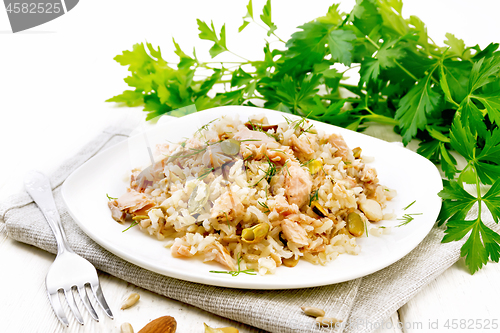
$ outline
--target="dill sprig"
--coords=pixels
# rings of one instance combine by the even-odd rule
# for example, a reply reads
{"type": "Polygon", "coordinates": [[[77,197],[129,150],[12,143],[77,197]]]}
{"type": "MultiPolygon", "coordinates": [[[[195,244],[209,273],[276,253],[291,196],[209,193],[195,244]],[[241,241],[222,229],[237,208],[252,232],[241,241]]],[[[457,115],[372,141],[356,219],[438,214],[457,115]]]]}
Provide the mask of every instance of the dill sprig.
{"type": "Polygon", "coordinates": [[[135,226],[139,224],[139,222],[133,222],[129,227],[121,231],[124,232],[125,232],[135,226]]]}
{"type": "Polygon", "coordinates": [[[117,200],[119,198],[110,197],[106,192],[106,195],[109,201],[113,200],[117,200]]]}
{"type": "Polygon", "coordinates": [[[240,267],[240,264],[242,259],[239,253],[238,252],[237,267],[237,271],[209,271],[210,273],[214,273],[229,274],[233,276],[237,276],[241,273],[243,273],[249,275],[256,275],[256,274],[253,269],[247,269],[242,271],[240,267]]]}
{"type": "Polygon", "coordinates": [[[201,136],[202,133],[201,133],[204,129],[206,132],[209,128],[210,124],[211,124],[216,121],[220,119],[219,118],[215,118],[199,128],[194,134],[195,137],[197,133],[198,134],[201,136]]]}
{"type": "Polygon", "coordinates": [[[299,165],[302,167],[308,166],[312,161],[313,163],[314,159],[310,159],[310,160],[304,162],[299,165]]]}
{"type": "Polygon", "coordinates": [[[208,176],[211,172],[215,170],[214,167],[212,167],[207,169],[202,173],[202,174],[197,177],[199,178],[197,179],[202,180],[208,176]]]}
{"type": "MultiPolygon", "coordinates": [[[[265,213],[269,213],[270,211],[270,209],[268,205],[266,204],[268,203],[257,201],[257,203],[261,206],[266,209],[264,212],[265,213]]],[[[267,192],[266,190],[266,194],[267,196],[267,192]]]]}
{"type": "Polygon", "coordinates": [[[407,210],[409,208],[414,204],[416,203],[416,200],[414,200],[414,201],[404,208],[403,209],[403,210],[407,210]]]}
{"type": "Polygon", "coordinates": [[[286,121],[289,126],[290,127],[295,130],[299,130],[299,134],[297,137],[306,132],[308,133],[315,134],[316,132],[313,128],[312,124],[306,128],[304,127],[307,126],[308,119],[306,118],[311,114],[312,110],[309,114],[294,121],[284,116],[284,117],[286,121]]]}
{"type": "Polygon", "coordinates": [[[271,161],[267,155],[266,156],[268,164],[268,169],[265,171],[259,168],[259,170],[260,170],[265,172],[264,176],[260,179],[253,185],[251,186],[253,187],[257,186],[263,179],[267,179],[266,180],[269,184],[271,179],[277,172],[277,171],[276,167],[272,161],[271,161]]]}
{"type": "Polygon", "coordinates": [[[226,211],[222,211],[225,215],[228,228],[230,229],[231,227],[229,223],[229,219],[228,215],[226,211]]]}
{"type": "Polygon", "coordinates": [[[309,205],[311,205],[313,201],[317,201],[319,197],[319,189],[318,189],[311,195],[310,196],[309,205]]]}
{"type": "Polygon", "coordinates": [[[286,160],[282,168],[282,170],[286,170],[286,171],[291,178],[291,175],[288,168],[288,164],[289,160],[286,160]]]}
{"type": "Polygon", "coordinates": [[[402,221],[397,227],[400,227],[406,225],[412,221],[414,220],[414,215],[423,215],[423,213],[415,213],[407,214],[409,213],[402,215],[402,218],[398,218],[397,220],[402,221]]]}

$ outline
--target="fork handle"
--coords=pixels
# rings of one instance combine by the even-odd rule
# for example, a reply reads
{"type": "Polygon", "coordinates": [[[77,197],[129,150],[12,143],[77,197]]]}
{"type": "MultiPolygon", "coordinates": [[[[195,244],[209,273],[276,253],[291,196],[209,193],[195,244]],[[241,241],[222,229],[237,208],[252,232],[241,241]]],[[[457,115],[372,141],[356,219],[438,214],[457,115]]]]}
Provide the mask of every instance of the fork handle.
{"type": "Polygon", "coordinates": [[[55,204],[49,180],[45,175],[37,171],[30,171],[25,175],[24,184],[27,191],[41,210],[49,225],[55,237],[57,244],[58,255],[64,252],[73,252],[68,243],[61,222],[60,217],[55,204]]]}

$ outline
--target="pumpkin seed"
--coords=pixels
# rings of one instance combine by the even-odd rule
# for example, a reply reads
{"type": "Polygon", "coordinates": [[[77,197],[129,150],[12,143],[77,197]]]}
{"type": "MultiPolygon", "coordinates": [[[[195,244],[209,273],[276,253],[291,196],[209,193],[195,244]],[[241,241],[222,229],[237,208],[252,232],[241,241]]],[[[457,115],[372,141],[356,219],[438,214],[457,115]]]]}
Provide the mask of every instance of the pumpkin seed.
{"type": "Polygon", "coordinates": [[[365,225],[359,214],[352,212],[354,213],[349,213],[347,217],[347,228],[349,232],[350,233],[354,236],[356,237],[360,237],[364,233],[365,225]]]}
{"type": "Polygon", "coordinates": [[[224,141],[220,144],[221,149],[224,154],[232,156],[237,155],[240,151],[240,142],[236,140],[232,139],[229,139],[224,141]]]}
{"type": "Polygon", "coordinates": [[[328,213],[317,201],[313,201],[311,204],[311,207],[314,212],[319,216],[324,218],[327,217],[328,213]]]}
{"type": "Polygon", "coordinates": [[[261,241],[266,237],[268,233],[270,228],[269,224],[265,223],[260,223],[250,228],[246,228],[242,230],[241,239],[245,242],[249,244],[252,244],[257,243],[261,241]]]}
{"type": "Polygon", "coordinates": [[[290,257],[292,258],[282,258],[282,264],[287,267],[294,267],[298,264],[299,260],[299,258],[296,258],[295,260],[295,256],[290,257]]]}

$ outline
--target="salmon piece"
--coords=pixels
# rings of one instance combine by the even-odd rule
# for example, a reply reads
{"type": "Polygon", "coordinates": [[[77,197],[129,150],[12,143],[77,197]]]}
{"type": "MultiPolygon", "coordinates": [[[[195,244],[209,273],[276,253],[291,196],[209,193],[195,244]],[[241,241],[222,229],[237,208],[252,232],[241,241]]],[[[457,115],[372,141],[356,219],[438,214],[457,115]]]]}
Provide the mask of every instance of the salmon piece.
{"type": "Polygon", "coordinates": [[[280,214],[286,215],[295,214],[299,214],[299,210],[298,206],[294,204],[290,205],[283,196],[280,195],[275,197],[275,204],[274,209],[280,214]]]}
{"type": "Polygon", "coordinates": [[[126,193],[116,200],[118,209],[124,212],[131,213],[149,208],[154,206],[154,202],[144,195],[144,194],[130,188],[126,193]]]}
{"type": "Polygon", "coordinates": [[[337,150],[334,155],[336,157],[340,157],[345,161],[351,162],[354,161],[354,157],[352,151],[348,146],[344,140],[342,136],[334,133],[333,133],[329,136],[328,141],[333,147],[337,149],[337,150]]]}
{"type": "Polygon", "coordinates": [[[301,247],[309,245],[308,240],[307,232],[302,227],[299,223],[292,221],[288,219],[284,219],[281,224],[281,226],[285,239],[289,241],[293,242],[301,247]]]}
{"type": "Polygon", "coordinates": [[[152,185],[156,181],[158,181],[165,178],[164,169],[165,163],[165,159],[162,159],[149,166],[139,173],[134,173],[131,177],[131,188],[139,192],[144,192],[147,187],[152,185]]]}
{"type": "Polygon", "coordinates": [[[190,252],[190,248],[187,246],[178,242],[176,242],[172,245],[171,250],[171,252],[172,256],[177,258],[186,257],[191,257],[194,255],[190,252]]]}
{"type": "Polygon", "coordinates": [[[298,138],[294,133],[290,137],[290,145],[292,149],[292,150],[296,152],[300,160],[300,156],[304,158],[302,159],[308,160],[311,158],[314,153],[314,150],[311,145],[307,140],[302,140],[298,138]]]}
{"type": "Polygon", "coordinates": [[[252,144],[258,147],[265,143],[273,143],[277,144],[276,140],[275,139],[270,137],[263,132],[249,130],[247,127],[241,127],[239,130],[233,137],[236,140],[248,140],[250,141],[245,141],[242,143],[248,144],[252,144]]]}
{"type": "Polygon", "coordinates": [[[362,182],[367,182],[376,183],[378,182],[377,173],[375,169],[374,168],[367,165],[365,165],[363,169],[359,172],[359,177],[362,182]]]}
{"type": "Polygon", "coordinates": [[[213,206],[211,210],[211,218],[218,218],[220,217],[226,219],[226,213],[228,219],[232,220],[238,216],[244,215],[244,206],[236,195],[234,195],[229,190],[223,194],[217,199],[215,201],[213,206]]]}
{"type": "Polygon", "coordinates": [[[214,260],[219,263],[223,265],[227,268],[232,271],[236,271],[237,269],[236,265],[233,259],[227,249],[221,244],[217,241],[214,243],[216,250],[217,248],[218,252],[214,260]]]}
{"type": "Polygon", "coordinates": [[[220,144],[215,144],[207,147],[205,152],[202,157],[202,161],[204,165],[208,168],[212,168],[216,169],[220,167],[224,164],[233,160],[234,158],[230,156],[225,155],[223,152],[220,144]]]}
{"type": "Polygon", "coordinates": [[[269,159],[273,162],[282,164],[286,163],[287,160],[292,159],[296,162],[296,160],[292,151],[286,146],[282,146],[277,149],[272,148],[267,150],[266,153],[269,159]]]}
{"type": "Polygon", "coordinates": [[[116,200],[113,200],[108,202],[108,206],[111,211],[112,218],[116,221],[122,223],[120,222],[124,222],[126,215],[126,213],[122,211],[118,208],[118,204],[116,200]]]}
{"type": "Polygon", "coordinates": [[[293,162],[288,166],[288,170],[285,172],[285,181],[284,183],[285,191],[289,204],[296,204],[299,208],[308,203],[312,187],[312,181],[310,173],[302,168],[297,162],[293,162]]]}

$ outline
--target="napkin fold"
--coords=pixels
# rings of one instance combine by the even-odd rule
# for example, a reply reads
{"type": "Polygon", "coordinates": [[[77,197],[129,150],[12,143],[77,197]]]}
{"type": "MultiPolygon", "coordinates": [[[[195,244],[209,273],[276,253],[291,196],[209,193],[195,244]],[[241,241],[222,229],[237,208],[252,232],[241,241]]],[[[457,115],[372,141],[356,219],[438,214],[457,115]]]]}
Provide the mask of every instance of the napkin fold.
{"type": "MultiPolygon", "coordinates": [[[[63,203],[60,192],[60,186],[73,171],[97,153],[127,138],[131,130],[117,127],[110,127],[85,146],[82,150],[62,164],[50,178],[57,207],[70,244],[75,252],[92,262],[96,268],[133,284],[167,297],[198,307],[209,312],[271,332],[282,333],[313,333],[325,332],[348,333],[368,333],[374,331],[391,315],[420,290],[459,259],[462,242],[440,243],[444,234],[442,229],[435,226],[421,244],[409,254],[391,266],[365,277],[342,283],[320,287],[286,290],[246,290],[211,286],[179,280],[161,275],[136,266],[105,250],[87,236],[74,222],[63,203]],[[327,316],[340,320],[341,324],[324,327],[317,326],[314,319],[302,313],[300,306],[313,306],[324,309],[327,316]]],[[[0,218],[6,225],[0,224],[0,232],[6,232],[12,239],[35,246],[52,253],[57,252],[55,239],[41,212],[26,192],[22,192],[0,203],[0,218]]],[[[486,214],[484,220],[488,226],[498,232],[500,227],[486,214]]]]}

